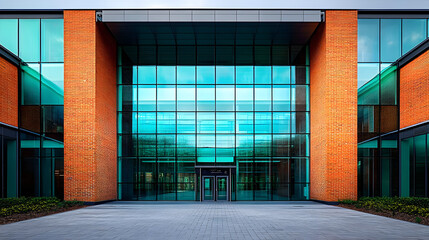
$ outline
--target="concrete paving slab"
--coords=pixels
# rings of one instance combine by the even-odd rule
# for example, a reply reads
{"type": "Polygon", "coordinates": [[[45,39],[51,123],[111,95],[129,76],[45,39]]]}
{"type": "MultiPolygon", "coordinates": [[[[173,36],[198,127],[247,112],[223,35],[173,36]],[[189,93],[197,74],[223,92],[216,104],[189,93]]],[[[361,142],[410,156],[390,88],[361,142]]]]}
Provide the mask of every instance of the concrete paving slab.
{"type": "Polygon", "coordinates": [[[213,203],[179,202],[113,202],[10,224],[0,226],[0,239],[410,239],[429,239],[429,227],[413,223],[402,221],[308,201],[310,202],[235,202],[213,203]]]}

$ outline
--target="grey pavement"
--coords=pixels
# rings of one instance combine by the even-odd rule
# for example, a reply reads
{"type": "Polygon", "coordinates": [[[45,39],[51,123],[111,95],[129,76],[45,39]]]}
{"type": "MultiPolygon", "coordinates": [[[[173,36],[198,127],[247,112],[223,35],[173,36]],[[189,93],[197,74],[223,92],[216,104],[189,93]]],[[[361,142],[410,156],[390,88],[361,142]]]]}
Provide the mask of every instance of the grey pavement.
{"type": "Polygon", "coordinates": [[[113,202],[10,224],[0,226],[0,239],[429,239],[429,226],[402,221],[309,201],[307,202],[233,202],[225,203],[171,202],[113,202]]]}

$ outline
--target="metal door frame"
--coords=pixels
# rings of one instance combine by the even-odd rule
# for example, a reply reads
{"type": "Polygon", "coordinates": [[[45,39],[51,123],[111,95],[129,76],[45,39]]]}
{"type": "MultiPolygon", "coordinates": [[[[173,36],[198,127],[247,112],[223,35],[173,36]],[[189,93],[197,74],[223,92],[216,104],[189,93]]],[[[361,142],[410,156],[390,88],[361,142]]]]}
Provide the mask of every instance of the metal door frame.
{"type": "Polygon", "coordinates": [[[215,176],[215,197],[216,201],[229,201],[229,177],[227,175],[223,175],[221,176],[215,176]],[[217,182],[218,184],[218,178],[226,178],[226,199],[224,200],[218,200],[218,187],[217,182]]]}
{"type": "Polygon", "coordinates": [[[202,189],[202,201],[216,201],[216,183],[216,177],[214,176],[203,176],[201,177],[202,181],[202,185],[201,183],[202,189]],[[205,197],[205,179],[207,178],[211,178],[213,180],[212,183],[212,191],[213,199],[211,200],[206,200],[205,197]]]}

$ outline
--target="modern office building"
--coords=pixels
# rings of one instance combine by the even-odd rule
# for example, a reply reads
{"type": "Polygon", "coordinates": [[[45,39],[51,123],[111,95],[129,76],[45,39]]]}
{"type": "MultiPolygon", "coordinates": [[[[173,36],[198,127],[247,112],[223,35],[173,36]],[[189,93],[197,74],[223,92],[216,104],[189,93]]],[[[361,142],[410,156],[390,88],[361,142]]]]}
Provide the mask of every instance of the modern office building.
{"type": "Polygon", "coordinates": [[[4,9],[0,11],[0,89],[1,197],[34,196],[55,196],[69,200],[96,202],[111,200],[187,200],[196,201],[317,200],[329,202],[366,196],[429,196],[429,180],[429,6],[423,6],[417,10],[375,10],[367,7],[338,10],[334,8],[307,7],[290,9],[281,7],[267,9],[219,8],[142,8],[77,10],[73,9],[34,10],[4,9]]]}

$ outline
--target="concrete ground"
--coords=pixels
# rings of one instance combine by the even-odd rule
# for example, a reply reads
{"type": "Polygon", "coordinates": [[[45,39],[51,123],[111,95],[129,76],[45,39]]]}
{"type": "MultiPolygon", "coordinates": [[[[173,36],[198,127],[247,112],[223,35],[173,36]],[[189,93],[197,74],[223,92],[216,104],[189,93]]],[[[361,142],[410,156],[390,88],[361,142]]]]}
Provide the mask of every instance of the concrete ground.
{"type": "Polygon", "coordinates": [[[364,213],[338,207],[312,202],[243,202],[221,203],[169,202],[113,202],[104,204],[0,226],[0,239],[401,239],[429,239],[429,227],[417,224],[364,213]]]}

